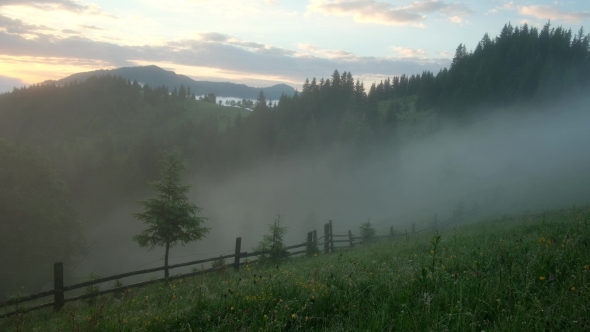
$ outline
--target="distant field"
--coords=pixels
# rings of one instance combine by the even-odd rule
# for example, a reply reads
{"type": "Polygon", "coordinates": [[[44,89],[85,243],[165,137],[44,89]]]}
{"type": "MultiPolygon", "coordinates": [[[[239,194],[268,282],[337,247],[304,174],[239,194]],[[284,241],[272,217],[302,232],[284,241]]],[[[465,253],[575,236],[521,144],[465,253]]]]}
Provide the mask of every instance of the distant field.
{"type": "Polygon", "coordinates": [[[0,331],[275,331],[283,330],[350,331],[588,331],[590,327],[590,249],[590,207],[545,212],[541,214],[517,216],[481,222],[428,234],[397,238],[333,254],[307,258],[297,258],[283,266],[266,268],[253,266],[244,268],[237,273],[232,271],[158,284],[114,297],[100,297],[93,306],[81,302],[69,304],[60,313],[44,310],[0,320],[0,331]]]}
{"type": "Polygon", "coordinates": [[[186,107],[186,111],[176,115],[165,123],[166,126],[172,129],[177,126],[185,122],[189,121],[199,122],[210,117],[217,117],[220,121],[220,129],[224,130],[229,125],[233,124],[233,119],[239,114],[243,117],[250,115],[251,111],[241,108],[226,106],[220,106],[220,105],[202,101],[194,100],[196,101],[186,101],[182,104],[186,107]]]}

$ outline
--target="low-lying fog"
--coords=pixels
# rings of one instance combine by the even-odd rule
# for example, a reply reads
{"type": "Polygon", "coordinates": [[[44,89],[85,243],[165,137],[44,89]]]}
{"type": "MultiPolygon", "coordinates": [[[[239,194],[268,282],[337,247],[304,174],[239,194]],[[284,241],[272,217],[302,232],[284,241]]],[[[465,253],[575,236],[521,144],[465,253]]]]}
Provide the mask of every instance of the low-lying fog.
{"type": "MultiPolygon", "coordinates": [[[[242,251],[252,251],[278,211],[283,215],[284,225],[288,227],[287,244],[305,241],[307,232],[316,229],[321,236],[324,223],[333,219],[335,233],[343,233],[350,229],[357,234],[359,224],[370,218],[378,232],[385,235],[391,225],[398,232],[409,230],[414,221],[418,231],[432,224],[436,212],[440,223],[450,218],[454,208],[460,200],[468,211],[476,204],[483,213],[469,221],[506,213],[532,212],[590,202],[590,124],[589,99],[541,110],[522,110],[490,113],[469,125],[439,125],[434,133],[419,138],[403,139],[398,147],[383,148],[360,160],[351,160],[335,148],[331,153],[262,163],[258,167],[234,174],[221,183],[208,183],[202,179],[192,179],[191,201],[204,209],[201,215],[210,218],[205,225],[212,230],[204,240],[183,247],[179,245],[171,249],[171,264],[234,252],[235,237],[242,236],[242,251]]],[[[131,217],[131,212],[140,212],[140,206],[124,206],[113,213],[103,226],[89,231],[90,255],[77,267],[75,275],[80,278],[93,271],[101,276],[163,265],[164,248],[148,251],[130,240],[143,229],[143,225],[131,217]]]]}

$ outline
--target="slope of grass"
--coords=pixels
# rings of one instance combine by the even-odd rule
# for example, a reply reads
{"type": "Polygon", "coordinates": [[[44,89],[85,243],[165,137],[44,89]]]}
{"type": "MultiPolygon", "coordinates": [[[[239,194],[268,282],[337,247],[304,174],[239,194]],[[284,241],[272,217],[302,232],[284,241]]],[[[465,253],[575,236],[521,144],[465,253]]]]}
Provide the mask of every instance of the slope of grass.
{"type": "Polygon", "coordinates": [[[223,130],[229,125],[233,124],[233,119],[239,114],[243,117],[250,115],[251,111],[244,109],[235,107],[223,106],[207,102],[196,100],[191,100],[181,103],[185,107],[185,111],[169,119],[163,126],[173,129],[182,124],[188,121],[192,121],[198,123],[205,119],[212,117],[218,118],[220,129],[223,130]]]}
{"type": "Polygon", "coordinates": [[[9,331],[274,331],[282,330],[359,331],[498,331],[549,330],[586,331],[590,329],[589,309],[590,291],[590,208],[573,208],[536,215],[509,217],[455,228],[434,233],[397,238],[329,255],[294,259],[288,264],[277,267],[246,266],[237,273],[231,271],[159,284],[116,296],[99,298],[94,306],[80,303],[67,304],[63,311],[57,313],[47,310],[1,320],[0,330],[9,331]]]}

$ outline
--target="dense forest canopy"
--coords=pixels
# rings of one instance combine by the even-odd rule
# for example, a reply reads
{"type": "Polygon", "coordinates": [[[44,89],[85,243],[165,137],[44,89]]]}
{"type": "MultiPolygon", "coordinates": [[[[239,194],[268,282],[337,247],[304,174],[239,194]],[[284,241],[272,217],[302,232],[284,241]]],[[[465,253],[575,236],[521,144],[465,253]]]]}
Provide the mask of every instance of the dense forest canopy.
{"type": "MultiPolygon", "coordinates": [[[[63,180],[70,193],[57,187],[59,197],[76,207],[85,224],[99,224],[104,215],[119,205],[138,201],[148,189],[146,182],[158,178],[157,161],[161,152],[176,146],[188,160],[188,174],[214,179],[224,178],[241,169],[303,153],[321,153],[335,148],[342,149],[344,163],[362,159],[378,146],[399,144],[401,127],[406,125],[407,114],[436,114],[439,119],[468,118],[472,112],[519,104],[539,104],[562,97],[587,92],[590,85],[590,35],[585,35],[583,29],[576,33],[547,23],[541,30],[533,27],[505,25],[498,36],[492,39],[486,34],[472,52],[462,44],[458,46],[451,66],[439,72],[397,76],[367,87],[349,72],[334,71],[330,77],[306,79],[301,91],[291,96],[282,95],[278,103],[270,103],[261,92],[251,111],[197,100],[189,89],[182,87],[178,90],[139,84],[114,76],[105,75],[63,85],[43,84],[22,88],[0,95],[0,133],[3,151],[32,151],[29,145],[37,146],[36,154],[43,154],[53,166],[38,166],[42,169],[56,168],[43,174],[63,180]]],[[[30,167],[15,167],[11,171],[19,178],[27,178],[30,167]]],[[[5,220],[11,207],[3,205],[1,225],[12,225],[5,220]]],[[[13,189],[3,185],[1,195],[13,189]]],[[[24,224],[29,222],[29,217],[18,219],[24,224]]],[[[71,213],[66,220],[75,220],[71,213]]]]}

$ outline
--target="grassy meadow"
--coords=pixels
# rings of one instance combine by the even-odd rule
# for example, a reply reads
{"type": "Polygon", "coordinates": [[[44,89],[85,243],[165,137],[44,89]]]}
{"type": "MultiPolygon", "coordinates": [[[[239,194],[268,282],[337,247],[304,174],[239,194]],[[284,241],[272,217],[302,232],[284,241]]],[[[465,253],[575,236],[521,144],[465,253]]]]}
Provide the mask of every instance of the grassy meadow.
{"type": "Polygon", "coordinates": [[[232,270],[172,281],[129,291],[123,294],[99,297],[91,304],[83,302],[69,303],[58,313],[45,309],[0,320],[0,331],[278,331],[282,330],[327,331],[590,331],[590,207],[565,209],[532,215],[508,216],[499,219],[476,222],[469,225],[406,237],[402,236],[327,255],[294,258],[286,265],[261,267],[253,265],[244,267],[237,273],[232,270]]]}

